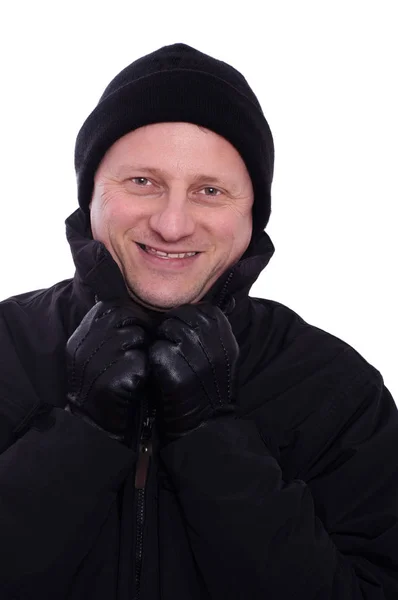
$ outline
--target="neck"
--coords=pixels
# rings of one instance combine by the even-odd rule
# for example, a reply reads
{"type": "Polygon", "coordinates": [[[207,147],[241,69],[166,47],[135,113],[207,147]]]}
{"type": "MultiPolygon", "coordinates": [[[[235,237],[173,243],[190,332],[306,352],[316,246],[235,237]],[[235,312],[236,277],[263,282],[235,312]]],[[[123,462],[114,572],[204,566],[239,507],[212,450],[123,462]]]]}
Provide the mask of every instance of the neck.
{"type": "Polygon", "coordinates": [[[133,300],[138,304],[149,310],[161,313],[164,313],[171,309],[159,307],[146,302],[143,300],[137,295],[129,289],[128,288],[128,293],[133,300]]]}

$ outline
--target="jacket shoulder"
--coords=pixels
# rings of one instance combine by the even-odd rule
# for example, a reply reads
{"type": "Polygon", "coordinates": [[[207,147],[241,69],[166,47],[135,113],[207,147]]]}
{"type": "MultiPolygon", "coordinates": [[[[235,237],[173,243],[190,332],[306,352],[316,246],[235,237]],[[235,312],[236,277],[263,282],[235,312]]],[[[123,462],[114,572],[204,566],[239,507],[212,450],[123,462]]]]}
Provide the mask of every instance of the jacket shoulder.
{"type": "Polygon", "coordinates": [[[82,308],[76,299],[73,290],[73,279],[65,279],[48,288],[35,290],[12,296],[0,302],[0,318],[5,321],[14,333],[17,340],[22,340],[28,334],[36,336],[45,347],[46,341],[56,339],[61,331],[66,335],[70,335],[80,321],[83,315],[80,315],[82,308]]]}
{"type": "Polygon", "coordinates": [[[345,446],[347,437],[358,441],[367,437],[383,422],[398,422],[397,406],[385,385],[382,374],[348,343],[320,328],[308,323],[294,311],[282,304],[274,301],[252,298],[254,311],[262,313],[264,335],[259,336],[262,345],[273,347],[263,354],[261,362],[242,390],[242,409],[246,416],[254,419],[269,443],[274,449],[287,476],[306,479],[325,462],[329,462],[345,446]]]}
{"type": "MultiPolygon", "coordinates": [[[[279,357],[282,361],[290,357],[296,356],[301,358],[300,364],[304,367],[307,363],[310,372],[335,361],[340,356],[344,363],[351,362],[354,371],[347,372],[348,377],[351,373],[355,379],[360,371],[363,375],[370,374],[380,377],[381,375],[377,368],[373,365],[351,345],[343,339],[307,321],[293,309],[277,301],[259,298],[251,298],[254,313],[262,314],[262,329],[271,351],[268,362],[279,357]]],[[[261,324],[257,323],[257,328],[261,324]]],[[[292,368],[294,363],[290,363],[292,368]]]]}
{"type": "Polygon", "coordinates": [[[7,311],[9,307],[18,307],[22,310],[31,311],[37,310],[39,307],[43,307],[47,304],[50,305],[57,296],[64,295],[69,295],[71,291],[73,283],[73,279],[70,278],[59,282],[49,287],[25,292],[20,294],[14,295],[0,301],[0,312],[7,311]]]}
{"type": "Polygon", "coordinates": [[[21,415],[25,414],[30,406],[36,405],[39,399],[43,402],[62,406],[64,402],[65,367],[64,362],[65,344],[73,328],[75,318],[74,314],[77,310],[72,294],[72,280],[65,280],[45,289],[36,290],[9,297],[0,303],[0,414],[14,414],[16,405],[21,415]]]}

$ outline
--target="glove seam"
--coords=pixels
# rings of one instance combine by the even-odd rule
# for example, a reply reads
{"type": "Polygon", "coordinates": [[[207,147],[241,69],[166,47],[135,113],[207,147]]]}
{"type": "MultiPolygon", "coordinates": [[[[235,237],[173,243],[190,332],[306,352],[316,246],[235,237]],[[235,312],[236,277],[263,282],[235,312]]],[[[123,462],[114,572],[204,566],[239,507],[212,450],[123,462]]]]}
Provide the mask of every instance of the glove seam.
{"type": "MultiPolygon", "coordinates": [[[[79,388],[76,392],[76,396],[78,396],[82,393],[84,382],[84,376],[88,365],[92,359],[94,355],[98,353],[98,352],[104,345],[107,341],[111,339],[112,336],[110,335],[101,342],[92,352],[87,358],[82,366],[82,370],[80,378],[81,379],[79,388]]],[[[72,382],[75,378],[75,367],[73,367],[72,376],[72,382]]],[[[78,348],[77,348],[74,354],[74,366],[76,363],[75,359],[78,348]]],[[[88,334],[82,339],[84,340],[87,338],[88,334]]],[[[71,383],[71,387],[73,388],[73,383],[71,383]]],[[[95,377],[94,381],[97,379],[95,377]]],[[[92,385],[90,385],[91,390],[92,385]]],[[[85,396],[87,396],[87,392],[86,394],[85,396]]]]}
{"type": "Polygon", "coordinates": [[[180,349],[179,350],[179,354],[188,365],[191,370],[199,381],[202,388],[204,392],[209,400],[211,405],[213,406],[212,400],[201,379],[195,370],[186,356],[182,353],[180,349]]]}
{"type": "MultiPolygon", "coordinates": [[[[222,400],[220,392],[218,385],[215,368],[208,354],[208,353],[199,336],[198,337],[199,344],[211,368],[212,373],[213,377],[213,382],[215,386],[219,401],[219,405],[222,406],[222,400]]],[[[214,404],[211,397],[209,397],[212,407],[215,408],[214,404]]]]}
{"type": "Polygon", "coordinates": [[[87,398],[91,391],[95,383],[101,375],[107,371],[110,367],[117,363],[117,360],[114,360],[104,367],[92,380],[86,392],[84,397],[87,398]]]}

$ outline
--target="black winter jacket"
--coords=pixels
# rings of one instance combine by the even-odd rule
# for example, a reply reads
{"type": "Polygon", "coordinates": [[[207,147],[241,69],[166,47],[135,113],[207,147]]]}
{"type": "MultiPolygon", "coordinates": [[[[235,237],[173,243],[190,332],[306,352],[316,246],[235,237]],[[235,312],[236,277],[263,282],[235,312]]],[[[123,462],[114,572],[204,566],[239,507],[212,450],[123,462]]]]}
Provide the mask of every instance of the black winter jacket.
{"type": "Polygon", "coordinates": [[[239,418],[221,417],[152,455],[144,489],[135,489],[134,482],[143,414],[137,418],[137,439],[130,450],[64,410],[66,396],[65,343],[96,300],[128,295],[118,267],[102,244],[89,238],[80,209],[67,219],[67,233],[76,266],[76,276],[47,289],[15,296],[0,303],[0,596],[1,600],[159,600],[247,599],[260,600],[398,600],[398,410],[379,372],[345,342],[309,324],[284,305],[274,301],[248,297],[249,288],[275,252],[271,241],[265,232],[254,253],[224,275],[207,297],[227,310],[240,350],[238,405],[239,418]],[[31,418],[41,403],[55,406],[41,418],[31,418]]]}

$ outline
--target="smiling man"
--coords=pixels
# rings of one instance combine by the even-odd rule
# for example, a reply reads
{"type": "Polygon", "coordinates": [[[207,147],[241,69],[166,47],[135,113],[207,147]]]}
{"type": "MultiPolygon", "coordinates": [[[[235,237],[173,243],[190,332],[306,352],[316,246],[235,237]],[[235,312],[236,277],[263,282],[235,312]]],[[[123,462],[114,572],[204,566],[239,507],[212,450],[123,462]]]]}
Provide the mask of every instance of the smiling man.
{"type": "Polygon", "coordinates": [[[197,302],[206,294],[218,278],[243,255],[251,240],[253,193],[252,183],[244,162],[238,152],[227,140],[213,132],[188,123],[160,123],[142,127],[125,135],[112,145],[99,166],[94,179],[94,190],[90,206],[92,231],[94,238],[104,243],[119,267],[132,297],[146,306],[161,309],[197,302]]]}
{"type": "Polygon", "coordinates": [[[0,595],[1,599],[114,600],[202,599],[315,600],[395,600],[398,596],[398,411],[381,374],[347,343],[308,323],[283,303],[249,296],[250,287],[273,256],[274,247],[265,229],[270,216],[274,149],[271,132],[257,98],[242,75],[231,66],[184,44],[173,44],[134,61],[112,80],[78,134],[75,154],[79,207],[65,222],[76,269],[74,277],[48,288],[16,296],[0,302],[0,595]]]}

